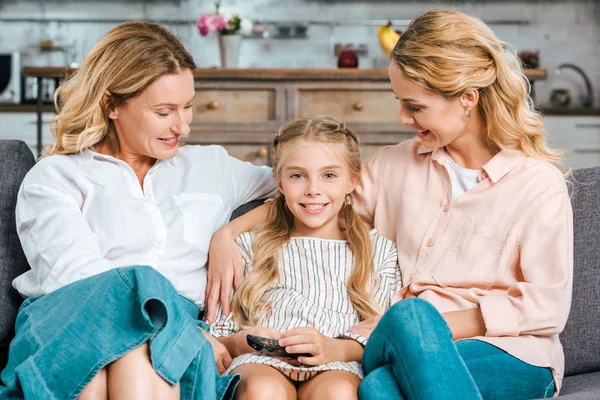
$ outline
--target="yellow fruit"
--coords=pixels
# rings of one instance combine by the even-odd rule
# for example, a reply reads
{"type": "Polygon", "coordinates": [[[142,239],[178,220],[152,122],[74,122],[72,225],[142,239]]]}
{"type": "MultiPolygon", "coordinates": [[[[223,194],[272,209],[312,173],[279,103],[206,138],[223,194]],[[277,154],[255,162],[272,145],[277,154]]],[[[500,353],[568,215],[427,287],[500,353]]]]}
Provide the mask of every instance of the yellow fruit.
{"type": "Polygon", "coordinates": [[[388,24],[379,27],[377,32],[378,36],[379,42],[386,56],[390,57],[392,51],[400,38],[400,34],[399,34],[391,28],[391,22],[388,22],[388,24]]]}

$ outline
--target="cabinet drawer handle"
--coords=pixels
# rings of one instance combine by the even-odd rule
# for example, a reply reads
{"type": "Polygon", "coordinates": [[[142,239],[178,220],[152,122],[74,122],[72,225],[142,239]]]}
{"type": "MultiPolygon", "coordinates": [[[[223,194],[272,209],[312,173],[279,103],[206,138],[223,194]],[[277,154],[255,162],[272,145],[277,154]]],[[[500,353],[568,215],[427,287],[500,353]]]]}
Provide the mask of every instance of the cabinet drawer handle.
{"type": "Polygon", "coordinates": [[[257,153],[256,153],[258,158],[265,159],[267,158],[268,154],[268,149],[264,147],[262,147],[258,149],[257,153]]]}
{"type": "Polygon", "coordinates": [[[364,106],[362,102],[358,101],[353,104],[353,109],[356,111],[362,111],[364,108],[364,106]]]}
{"type": "Polygon", "coordinates": [[[216,100],[210,100],[207,104],[207,108],[210,110],[214,111],[218,109],[220,105],[219,104],[216,100]]]}
{"type": "Polygon", "coordinates": [[[600,148],[576,148],[574,151],[577,153],[600,153],[600,148]]]}
{"type": "Polygon", "coordinates": [[[584,123],[580,123],[575,125],[576,128],[600,128],[600,124],[589,123],[589,124],[584,123]]]}

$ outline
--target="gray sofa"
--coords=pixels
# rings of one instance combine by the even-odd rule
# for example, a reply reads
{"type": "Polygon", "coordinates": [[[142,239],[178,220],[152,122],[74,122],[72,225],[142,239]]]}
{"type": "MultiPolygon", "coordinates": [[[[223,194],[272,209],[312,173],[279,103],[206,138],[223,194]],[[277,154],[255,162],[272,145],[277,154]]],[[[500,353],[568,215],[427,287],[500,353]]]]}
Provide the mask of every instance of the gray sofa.
{"type": "MultiPolygon", "coordinates": [[[[561,398],[573,400],[600,400],[600,199],[600,167],[577,170],[573,173],[572,200],[574,215],[574,251],[575,265],[572,308],[567,325],[561,337],[566,357],[566,375],[561,398]]],[[[16,234],[14,210],[18,188],[24,176],[35,162],[31,152],[23,141],[0,141],[0,370],[3,368],[17,310],[21,300],[11,285],[12,280],[29,268],[16,234]]],[[[240,208],[234,213],[234,217],[248,210],[258,203],[254,203],[240,208]]]]}

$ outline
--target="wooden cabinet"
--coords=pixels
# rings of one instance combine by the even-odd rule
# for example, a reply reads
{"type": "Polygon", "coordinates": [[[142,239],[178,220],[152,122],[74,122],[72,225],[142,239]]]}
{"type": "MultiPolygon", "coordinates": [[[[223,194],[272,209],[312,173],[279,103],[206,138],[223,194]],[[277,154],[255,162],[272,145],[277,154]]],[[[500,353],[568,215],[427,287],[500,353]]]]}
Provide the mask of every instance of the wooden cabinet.
{"type": "Polygon", "coordinates": [[[223,144],[223,147],[227,150],[228,154],[241,160],[244,161],[250,162],[256,165],[269,165],[269,145],[262,143],[250,143],[246,144],[223,144]]]}
{"type": "Polygon", "coordinates": [[[227,74],[216,71],[198,70],[196,74],[196,96],[193,102],[194,116],[188,143],[201,144],[219,144],[224,146],[232,156],[260,165],[269,164],[269,144],[281,125],[286,121],[298,117],[330,115],[343,121],[358,134],[362,143],[363,157],[370,156],[383,145],[395,144],[412,137],[415,133],[398,123],[399,104],[391,91],[387,74],[379,70],[368,75],[364,70],[330,72],[335,70],[256,70],[247,76],[227,74]]]}
{"type": "MultiPolygon", "coordinates": [[[[363,158],[371,155],[382,146],[398,143],[413,137],[415,132],[399,124],[399,105],[391,90],[387,69],[198,69],[194,71],[196,95],[193,101],[194,117],[187,142],[193,144],[218,144],[224,146],[232,156],[260,165],[269,163],[268,145],[284,122],[299,116],[331,115],[343,121],[358,134],[361,141],[363,158]]],[[[74,69],[57,67],[24,67],[24,76],[63,78],[73,73],[74,69]]],[[[575,154],[584,153],[585,163],[595,162],[594,143],[584,149],[574,148],[575,154]]],[[[525,70],[525,75],[532,81],[546,79],[546,70],[525,70]]],[[[47,131],[46,127],[40,125],[38,129],[47,131]]],[[[45,135],[39,139],[46,141],[45,135]]]]}
{"type": "Polygon", "coordinates": [[[244,124],[249,127],[254,128],[264,126],[272,122],[277,122],[283,118],[282,111],[278,109],[282,94],[280,89],[276,85],[270,84],[244,83],[210,82],[196,81],[196,95],[192,103],[194,114],[193,125],[200,127],[212,124],[244,124]]]}
{"type": "Polygon", "coordinates": [[[293,107],[290,111],[299,116],[303,117],[323,114],[334,115],[347,122],[360,124],[367,123],[371,124],[394,123],[398,121],[399,104],[388,85],[375,84],[363,85],[351,84],[342,86],[330,84],[323,84],[319,85],[313,84],[295,88],[293,96],[296,101],[289,104],[293,107]]]}
{"type": "MultiPolygon", "coordinates": [[[[269,164],[269,144],[281,125],[288,120],[301,116],[331,115],[343,121],[358,134],[362,144],[362,155],[365,159],[383,146],[399,143],[414,136],[415,132],[399,123],[399,104],[391,90],[386,70],[345,70],[341,69],[313,70],[199,70],[195,71],[196,87],[196,97],[194,101],[194,119],[188,143],[223,145],[232,156],[260,165],[269,164]]],[[[566,162],[570,168],[579,168],[600,165],[600,116],[545,116],[544,120],[549,134],[548,138],[550,145],[567,151],[566,162]]],[[[542,75],[529,73],[530,80],[543,79],[542,75]]]]}
{"type": "Polygon", "coordinates": [[[285,92],[280,86],[272,82],[236,82],[217,80],[197,80],[195,84],[196,95],[193,101],[193,118],[191,126],[190,143],[227,143],[232,142],[245,143],[255,141],[263,142],[264,138],[257,139],[252,133],[276,132],[285,119],[285,92]],[[247,138],[241,140],[239,134],[251,134],[247,138]]]}

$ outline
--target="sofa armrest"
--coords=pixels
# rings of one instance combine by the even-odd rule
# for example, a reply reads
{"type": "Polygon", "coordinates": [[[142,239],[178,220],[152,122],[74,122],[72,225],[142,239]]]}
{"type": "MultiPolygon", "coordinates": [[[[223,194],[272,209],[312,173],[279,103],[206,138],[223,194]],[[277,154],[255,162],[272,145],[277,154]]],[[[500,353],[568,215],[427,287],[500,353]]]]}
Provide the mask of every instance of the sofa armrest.
{"type": "Polygon", "coordinates": [[[36,163],[32,152],[24,142],[19,140],[0,140],[0,344],[0,371],[2,367],[2,359],[13,331],[17,311],[22,299],[12,287],[12,280],[27,271],[29,267],[17,235],[15,217],[15,210],[17,194],[22,180],[31,167],[36,163]]]}

